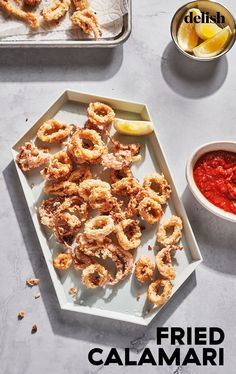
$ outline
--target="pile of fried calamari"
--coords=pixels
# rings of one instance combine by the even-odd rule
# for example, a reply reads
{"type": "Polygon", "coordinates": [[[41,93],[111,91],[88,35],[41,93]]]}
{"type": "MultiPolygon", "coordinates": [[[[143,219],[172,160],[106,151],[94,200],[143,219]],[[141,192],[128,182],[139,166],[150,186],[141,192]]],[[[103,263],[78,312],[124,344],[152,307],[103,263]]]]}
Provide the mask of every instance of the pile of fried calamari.
{"type": "MultiPolygon", "coordinates": [[[[80,29],[87,35],[92,35],[95,40],[102,36],[101,28],[95,12],[91,9],[87,0],[53,0],[52,3],[41,11],[42,21],[51,26],[56,25],[66,14],[71,9],[73,9],[73,13],[71,17],[72,25],[76,26],[80,29]]],[[[0,0],[0,8],[12,17],[19,19],[28,24],[33,29],[37,29],[40,25],[40,21],[38,16],[33,11],[39,4],[42,0],[0,0]]]]}
{"type": "MultiPolygon", "coordinates": [[[[53,119],[47,121],[39,128],[36,141],[49,144],[56,143],[61,143],[61,150],[52,155],[47,148],[38,148],[34,143],[27,143],[21,147],[17,156],[17,162],[22,171],[26,172],[35,168],[41,167],[40,175],[45,179],[44,193],[49,195],[47,199],[43,200],[38,209],[40,221],[52,231],[56,240],[64,246],[64,252],[57,255],[53,262],[55,268],[64,270],[72,266],[77,270],[82,270],[81,279],[83,284],[89,288],[95,288],[107,285],[115,285],[127,277],[132,271],[134,259],[132,252],[140,246],[144,221],[151,225],[159,223],[164,213],[164,208],[171,194],[171,189],[163,174],[155,173],[145,177],[142,184],[134,177],[131,169],[132,163],[140,161],[140,143],[123,144],[114,139],[110,134],[110,128],[115,117],[114,111],[108,105],[96,102],[90,104],[87,110],[88,119],[82,128],[75,125],[69,125],[53,119]],[[115,269],[113,273],[106,268],[105,264],[106,260],[112,261],[115,269]],[[103,173],[109,174],[109,182],[101,180],[103,173]]],[[[135,276],[140,283],[152,282],[148,289],[147,295],[152,304],[159,305],[167,301],[170,296],[172,287],[170,280],[175,278],[176,272],[172,262],[172,254],[181,247],[177,245],[182,235],[182,220],[178,217],[172,216],[169,220],[159,226],[157,233],[157,240],[162,249],[156,254],[156,264],[160,277],[154,282],[154,265],[149,257],[139,258],[135,266],[135,276]]]]}

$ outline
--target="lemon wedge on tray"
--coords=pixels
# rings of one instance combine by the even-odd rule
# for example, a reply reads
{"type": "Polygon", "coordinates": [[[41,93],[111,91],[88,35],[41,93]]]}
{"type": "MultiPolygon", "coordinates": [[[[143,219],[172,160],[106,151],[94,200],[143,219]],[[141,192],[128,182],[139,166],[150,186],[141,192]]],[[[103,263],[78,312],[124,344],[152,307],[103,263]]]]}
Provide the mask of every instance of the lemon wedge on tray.
{"type": "MultiPolygon", "coordinates": [[[[183,19],[178,29],[177,36],[177,40],[179,45],[184,51],[188,52],[192,52],[194,47],[198,46],[199,39],[198,35],[196,32],[195,27],[195,23],[186,23],[184,19],[183,19]]],[[[200,10],[196,8],[192,8],[185,14],[184,18],[189,15],[191,11],[193,13],[193,17],[196,16],[201,16],[201,12],[200,10]]]]}
{"type": "Polygon", "coordinates": [[[214,36],[223,29],[217,25],[217,24],[211,21],[210,23],[197,23],[195,24],[195,28],[196,32],[200,39],[205,40],[206,40],[213,37],[214,36]]]}
{"type": "Polygon", "coordinates": [[[230,28],[231,27],[227,26],[211,38],[205,41],[193,49],[194,56],[206,58],[215,56],[222,52],[232,33],[230,28]]]}
{"type": "Polygon", "coordinates": [[[119,133],[127,135],[140,136],[149,134],[154,131],[154,126],[152,122],[150,121],[142,121],[128,120],[116,118],[113,122],[113,126],[119,133]]]}

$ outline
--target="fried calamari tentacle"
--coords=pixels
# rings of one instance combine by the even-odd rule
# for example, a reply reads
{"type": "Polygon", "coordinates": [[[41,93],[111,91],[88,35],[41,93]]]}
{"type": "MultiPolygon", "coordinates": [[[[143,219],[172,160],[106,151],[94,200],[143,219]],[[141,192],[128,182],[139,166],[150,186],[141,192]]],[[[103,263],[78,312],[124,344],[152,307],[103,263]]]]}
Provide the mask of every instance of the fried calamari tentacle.
{"type": "Polygon", "coordinates": [[[160,225],[160,226],[157,233],[157,240],[161,245],[165,246],[177,244],[180,240],[182,236],[182,229],[183,227],[181,218],[173,215],[170,219],[167,220],[164,224],[160,225]]]}
{"type": "Polygon", "coordinates": [[[49,165],[40,172],[44,179],[49,180],[55,180],[64,178],[68,176],[72,170],[72,162],[66,152],[62,151],[60,151],[52,156],[49,165]]]}
{"type": "Polygon", "coordinates": [[[96,125],[107,126],[112,123],[115,117],[115,113],[111,107],[105,104],[98,102],[93,102],[95,103],[90,103],[90,104],[87,110],[88,118],[90,122],[96,125]]]}
{"type": "Polygon", "coordinates": [[[59,210],[61,212],[68,212],[77,216],[81,222],[85,222],[88,218],[88,207],[87,203],[82,200],[79,196],[70,196],[72,197],[65,198],[64,202],[60,205],[59,210]]]}
{"type": "Polygon", "coordinates": [[[125,250],[120,247],[113,244],[109,244],[103,251],[103,257],[104,259],[109,258],[113,261],[116,266],[117,270],[115,277],[114,279],[112,276],[108,284],[113,285],[117,284],[123,280],[128,277],[128,275],[132,272],[133,264],[134,259],[133,258],[132,254],[128,251],[125,250]]]}
{"type": "Polygon", "coordinates": [[[172,285],[170,281],[166,280],[159,280],[159,279],[149,285],[147,293],[147,297],[151,303],[158,306],[161,305],[165,304],[168,300],[170,298],[173,286],[172,285]]]}
{"type": "Polygon", "coordinates": [[[65,212],[60,212],[54,217],[53,224],[53,230],[54,234],[58,241],[66,245],[70,245],[72,242],[75,235],[78,231],[81,226],[81,222],[79,218],[75,215],[65,212]]]}
{"type": "Polygon", "coordinates": [[[98,19],[96,15],[92,9],[88,8],[81,11],[78,11],[74,12],[71,18],[73,25],[80,27],[84,33],[88,35],[93,34],[95,40],[102,36],[102,32],[98,19]]]}
{"type": "Polygon", "coordinates": [[[80,251],[79,247],[75,248],[72,254],[73,264],[75,270],[82,270],[95,263],[95,261],[92,257],[88,256],[80,251]]]}
{"type": "Polygon", "coordinates": [[[49,143],[60,142],[69,136],[72,128],[70,125],[62,123],[54,119],[52,119],[43,123],[43,124],[39,129],[37,133],[37,136],[41,141],[49,143]]]}
{"type": "Polygon", "coordinates": [[[141,283],[145,283],[143,282],[149,281],[153,279],[154,271],[154,265],[149,257],[142,257],[140,258],[139,258],[135,265],[135,273],[136,279],[141,283]]]}
{"type": "Polygon", "coordinates": [[[53,263],[54,267],[61,270],[65,270],[69,268],[71,266],[72,262],[72,257],[70,253],[61,253],[55,257],[53,261],[53,263]]]}
{"type": "Polygon", "coordinates": [[[85,180],[92,179],[92,173],[89,167],[88,166],[78,165],[76,169],[70,175],[68,179],[69,182],[73,182],[78,184],[85,180]]]}
{"type": "Polygon", "coordinates": [[[83,129],[78,129],[72,137],[70,142],[68,144],[68,151],[69,155],[71,155],[75,162],[80,163],[88,162],[93,164],[100,163],[102,155],[107,152],[107,148],[103,142],[100,136],[97,132],[93,130],[83,129]]]}
{"type": "Polygon", "coordinates": [[[61,198],[50,198],[46,200],[43,200],[41,204],[38,209],[38,211],[40,218],[42,224],[50,228],[54,227],[53,226],[53,220],[55,215],[58,211],[60,208],[63,201],[63,199],[61,198]]]}
{"type": "Polygon", "coordinates": [[[98,257],[99,258],[103,249],[107,247],[108,244],[111,244],[111,239],[107,237],[106,237],[101,241],[97,241],[93,239],[90,239],[84,234],[79,233],[76,238],[76,244],[77,244],[80,251],[88,256],[98,257]]]}
{"type": "Polygon", "coordinates": [[[125,168],[129,167],[134,161],[134,159],[130,151],[128,150],[121,150],[113,154],[114,153],[109,153],[102,156],[102,160],[101,163],[103,166],[105,168],[117,170],[122,170],[125,168]]]}
{"type": "Polygon", "coordinates": [[[108,281],[109,279],[109,274],[107,270],[101,265],[96,263],[89,266],[82,271],[82,275],[81,279],[83,284],[88,288],[96,288],[104,286],[108,281]]]}
{"type": "Polygon", "coordinates": [[[162,276],[166,279],[171,280],[175,279],[176,275],[176,269],[172,265],[172,261],[171,254],[177,250],[182,250],[183,248],[182,246],[170,245],[158,252],[156,256],[156,262],[157,268],[161,276],[162,276]]]}
{"type": "Polygon", "coordinates": [[[73,0],[73,5],[74,3],[75,8],[77,11],[81,11],[85,9],[89,8],[89,1],[87,0],[73,0]]]}
{"type": "Polygon", "coordinates": [[[115,227],[117,239],[121,247],[126,250],[130,250],[138,248],[141,242],[140,237],[141,239],[141,231],[137,221],[130,219],[125,219],[120,222],[115,227]]]}
{"type": "Polygon", "coordinates": [[[45,21],[49,22],[56,21],[63,17],[67,12],[69,9],[71,2],[71,0],[53,0],[53,3],[49,6],[48,7],[43,9],[42,11],[42,15],[45,21]]]}
{"type": "Polygon", "coordinates": [[[138,211],[140,215],[144,220],[150,224],[154,224],[160,221],[161,218],[163,214],[163,211],[161,205],[156,201],[148,197],[145,197],[140,203],[138,207],[138,211]]]}
{"type": "Polygon", "coordinates": [[[42,166],[49,162],[51,157],[51,156],[48,151],[48,149],[40,149],[38,148],[33,144],[29,142],[26,142],[24,146],[19,147],[19,152],[16,157],[16,161],[21,170],[25,172],[42,166]]]}
{"type": "Polygon", "coordinates": [[[38,5],[40,5],[38,4],[42,1],[40,0],[23,0],[24,5],[32,7],[34,7],[38,5]]]}
{"type": "Polygon", "coordinates": [[[107,134],[112,144],[112,149],[114,153],[121,151],[130,151],[132,155],[132,156],[136,156],[140,152],[141,146],[139,143],[131,143],[125,144],[121,143],[113,138],[109,133],[107,134]]]}
{"type": "Polygon", "coordinates": [[[113,219],[109,216],[98,216],[91,219],[85,223],[85,227],[84,232],[86,236],[90,239],[93,239],[98,241],[102,240],[107,236],[114,231],[114,223],[113,219]]]}
{"type": "Polygon", "coordinates": [[[10,4],[9,0],[0,0],[0,8],[1,8],[9,14],[9,15],[25,22],[28,23],[31,28],[35,29],[39,27],[38,17],[35,14],[23,11],[22,9],[17,8],[11,4],[10,4]]]}
{"type": "Polygon", "coordinates": [[[145,190],[149,192],[152,198],[156,200],[161,204],[165,204],[169,198],[171,193],[171,189],[170,186],[165,178],[163,174],[154,173],[153,175],[147,176],[144,180],[143,186],[145,190]]]}
{"type": "Polygon", "coordinates": [[[92,191],[96,188],[101,188],[106,189],[109,191],[111,191],[111,189],[110,185],[106,182],[96,179],[91,179],[81,182],[78,188],[78,194],[86,201],[88,201],[92,191]]]}
{"type": "Polygon", "coordinates": [[[112,185],[112,189],[113,193],[118,195],[125,196],[134,195],[138,193],[141,189],[142,188],[141,186],[135,178],[126,177],[128,178],[124,178],[117,182],[112,185]]]}
{"type": "Polygon", "coordinates": [[[65,197],[70,196],[76,195],[79,193],[79,189],[77,184],[72,182],[66,181],[62,181],[64,182],[59,182],[47,185],[44,188],[44,192],[48,194],[52,194],[52,195],[65,197]]]}

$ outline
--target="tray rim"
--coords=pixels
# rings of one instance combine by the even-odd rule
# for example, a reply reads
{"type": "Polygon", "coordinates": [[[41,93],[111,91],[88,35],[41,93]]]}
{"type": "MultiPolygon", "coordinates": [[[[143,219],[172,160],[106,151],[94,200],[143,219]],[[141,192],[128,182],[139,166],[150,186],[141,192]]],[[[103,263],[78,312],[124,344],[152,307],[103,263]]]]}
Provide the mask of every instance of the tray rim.
{"type": "Polygon", "coordinates": [[[59,41],[60,40],[52,41],[41,41],[37,42],[33,41],[13,41],[15,42],[5,41],[5,42],[0,40],[0,48],[20,48],[18,47],[27,48],[113,48],[120,45],[124,44],[128,39],[132,31],[132,0],[127,0],[128,4],[128,13],[123,16],[123,19],[127,21],[127,26],[123,26],[121,33],[117,37],[116,39],[108,40],[96,40],[98,41],[91,40],[75,41],[77,40],[59,41]]]}
{"type": "MultiPolygon", "coordinates": [[[[175,290],[168,302],[156,311],[155,310],[146,317],[139,317],[134,315],[100,309],[95,307],[90,307],[69,303],[65,296],[64,291],[61,287],[60,279],[48,257],[48,248],[47,241],[40,229],[40,225],[35,207],[35,202],[32,193],[27,193],[32,190],[25,180],[25,175],[17,165],[15,158],[17,153],[17,149],[22,139],[30,135],[42,122],[51,117],[67,102],[82,102],[86,103],[90,102],[92,98],[97,101],[112,102],[112,105],[133,105],[137,109],[132,112],[142,115],[147,119],[152,120],[147,104],[128,100],[121,100],[116,98],[100,96],[85,92],[67,89],[63,93],[41,116],[20,138],[11,148],[11,151],[15,167],[20,181],[24,196],[26,200],[29,211],[39,243],[57,296],[61,310],[73,311],[89,315],[93,315],[105,318],[118,320],[135,324],[146,326],[157,316],[161,309],[167,305],[178,290],[203,260],[202,256],[194,235],[183,204],[178,193],[167,162],[165,154],[158,140],[156,127],[150,135],[158,145],[163,159],[168,172],[168,178],[171,182],[172,190],[177,198],[174,205],[178,205],[177,211],[181,210],[181,216],[185,223],[185,236],[192,256],[194,261],[190,263],[182,273],[178,279],[178,285],[175,284],[175,290]],[[76,96],[84,97],[85,101],[79,99],[75,100],[76,96]],[[192,241],[191,245],[188,240],[192,241]],[[190,247],[193,246],[194,250],[190,247]]],[[[133,110],[129,109],[130,113],[133,110]]]]}

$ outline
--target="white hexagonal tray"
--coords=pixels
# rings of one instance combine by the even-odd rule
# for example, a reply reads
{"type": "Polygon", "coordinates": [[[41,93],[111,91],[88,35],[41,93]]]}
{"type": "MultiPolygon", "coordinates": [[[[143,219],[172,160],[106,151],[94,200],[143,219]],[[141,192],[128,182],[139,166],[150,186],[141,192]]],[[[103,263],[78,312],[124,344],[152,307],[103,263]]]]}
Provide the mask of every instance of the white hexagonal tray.
{"type": "MultiPolygon", "coordinates": [[[[146,299],[147,286],[139,286],[135,280],[133,274],[127,279],[116,286],[93,290],[84,288],[80,281],[80,275],[72,269],[64,272],[55,270],[52,261],[52,254],[61,249],[57,242],[51,239],[44,227],[40,225],[37,215],[37,207],[43,198],[43,181],[38,172],[34,171],[24,174],[15,163],[31,215],[52,280],[61,308],[67,310],[140,324],[147,325],[162,308],[150,310],[150,306],[146,299]],[[78,287],[79,293],[76,301],[67,293],[70,287],[78,287]]],[[[118,139],[123,142],[140,142],[142,146],[141,152],[143,161],[132,167],[134,176],[141,181],[146,175],[156,171],[162,171],[171,185],[172,191],[170,200],[162,220],[166,219],[172,214],[176,214],[182,218],[184,227],[182,242],[185,251],[177,251],[176,256],[177,277],[174,281],[172,296],[196,268],[202,260],[201,255],[188,220],[186,213],[178,195],[155,131],[152,134],[138,138],[119,135],[118,139]]],[[[113,107],[118,118],[151,120],[147,106],[143,104],[96,96],[88,94],[67,90],[48,110],[22,138],[13,146],[12,151],[14,162],[16,157],[18,148],[26,142],[34,139],[38,129],[43,122],[53,117],[57,119],[68,123],[83,124],[86,119],[86,108],[91,101],[102,101],[113,107]]],[[[155,252],[147,250],[149,245],[154,246],[156,226],[146,225],[142,238],[142,242],[134,256],[148,255],[154,260],[155,252]]],[[[54,147],[53,151],[58,150],[54,147]]]]}

